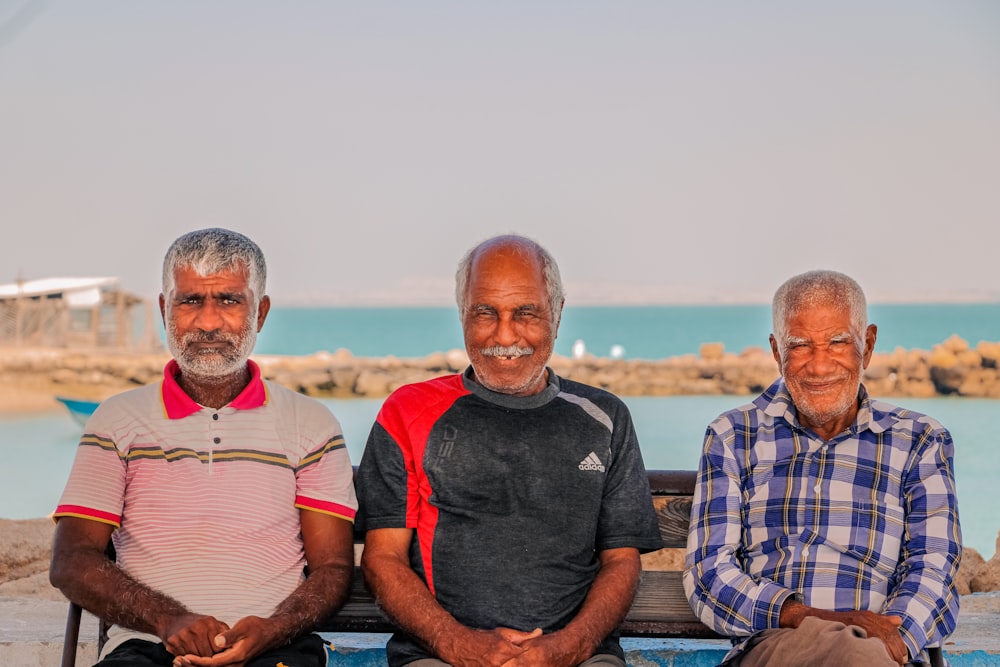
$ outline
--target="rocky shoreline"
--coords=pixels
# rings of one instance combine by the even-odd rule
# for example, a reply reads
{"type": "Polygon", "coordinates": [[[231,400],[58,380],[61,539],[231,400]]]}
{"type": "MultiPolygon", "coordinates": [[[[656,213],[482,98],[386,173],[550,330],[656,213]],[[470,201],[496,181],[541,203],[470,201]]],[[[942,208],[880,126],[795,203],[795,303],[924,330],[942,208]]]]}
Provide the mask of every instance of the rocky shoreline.
{"type": "MultiPolygon", "coordinates": [[[[704,395],[709,394],[748,395],[760,392],[779,375],[770,351],[754,347],[735,353],[726,351],[721,343],[704,343],[697,355],[686,355],[657,360],[620,360],[588,356],[578,359],[554,356],[550,365],[563,377],[602,387],[622,396],[704,395]]],[[[0,348],[0,382],[8,391],[41,392],[96,399],[159,379],[168,357],[165,352],[143,353],[125,351],[22,348],[0,348]]],[[[345,350],[301,356],[254,356],[266,377],[302,393],[318,397],[382,398],[399,386],[462,370],[469,364],[463,349],[436,353],[420,358],[360,358],[345,350]]],[[[927,350],[898,350],[875,353],[863,380],[873,396],[925,398],[948,395],[981,398],[1000,398],[1000,342],[980,342],[974,347],[956,335],[927,350]]]]}

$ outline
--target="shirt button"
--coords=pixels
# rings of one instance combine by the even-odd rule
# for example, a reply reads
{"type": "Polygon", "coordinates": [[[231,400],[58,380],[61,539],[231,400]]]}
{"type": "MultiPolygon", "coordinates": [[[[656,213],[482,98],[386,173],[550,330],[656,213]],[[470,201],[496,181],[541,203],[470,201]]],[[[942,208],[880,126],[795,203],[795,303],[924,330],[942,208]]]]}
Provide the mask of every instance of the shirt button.
{"type": "Polygon", "coordinates": [[[216,437],[212,440],[215,444],[219,444],[221,442],[221,438],[220,437],[216,437]]]}
{"type": "Polygon", "coordinates": [[[219,419],[219,415],[216,413],[215,412],[212,416],[213,420],[217,420],[219,419]]]}
{"type": "Polygon", "coordinates": [[[816,493],[820,493],[822,488],[821,486],[822,485],[818,483],[814,486],[814,490],[816,493]]]}
{"type": "Polygon", "coordinates": [[[807,557],[809,553],[809,546],[805,547],[801,550],[801,553],[803,557],[807,557]]]}

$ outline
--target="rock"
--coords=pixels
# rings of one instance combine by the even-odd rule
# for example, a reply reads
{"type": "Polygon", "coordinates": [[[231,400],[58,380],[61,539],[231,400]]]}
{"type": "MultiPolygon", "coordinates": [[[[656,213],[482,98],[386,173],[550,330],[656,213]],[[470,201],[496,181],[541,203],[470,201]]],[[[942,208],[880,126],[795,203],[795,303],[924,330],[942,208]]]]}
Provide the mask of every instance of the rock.
{"type": "Polygon", "coordinates": [[[390,392],[390,386],[391,380],[388,374],[374,370],[363,370],[358,376],[354,386],[354,393],[363,397],[379,397],[388,395],[390,392]]]}
{"type": "Polygon", "coordinates": [[[983,563],[974,569],[969,580],[969,587],[972,592],[985,592],[989,591],[1000,590],[1000,534],[995,544],[995,551],[993,556],[990,560],[983,563]]]}
{"type": "Polygon", "coordinates": [[[995,369],[1000,367],[1000,343],[996,342],[989,342],[981,341],[977,344],[976,351],[980,356],[982,360],[982,364],[984,368],[991,368],[995,369]]]}
{"type": "Polygon", "coordinates": [[[957,354],[958,353],[969,350],[969,343],[957,335],[953,334],[941,344],[941,348],[957,354]]]}
{"type": "Polygon", "coordinates": [[[725,353],[724,344],[720,342],[708,342],[700,345],[699,350],[699,356],[705,360],[721,360],[725,353]]]}
{"type": "Polygon", "coordinates": [[[971,582],[974,576],[976,576],[985,564],[983,557],[979,554],[977,550],[970,548],[964,548],[962,558],[956,578],[956,587],[960,595],[969,595],[972,591],[971,586],[971,582]]]}

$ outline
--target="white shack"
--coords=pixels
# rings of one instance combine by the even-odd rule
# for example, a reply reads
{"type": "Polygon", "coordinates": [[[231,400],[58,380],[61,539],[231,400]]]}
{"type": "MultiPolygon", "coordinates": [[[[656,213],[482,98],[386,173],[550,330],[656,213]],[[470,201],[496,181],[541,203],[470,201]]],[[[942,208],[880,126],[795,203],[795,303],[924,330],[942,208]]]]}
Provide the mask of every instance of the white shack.
{"type": "Polygon", "coordinates": [[[123,291],[116,277],[50,278],[22,281],[0,285],[0,346],[31,346],[35,347],[148,349],[154,345],[150,304],[140,297],[123,291]]]}

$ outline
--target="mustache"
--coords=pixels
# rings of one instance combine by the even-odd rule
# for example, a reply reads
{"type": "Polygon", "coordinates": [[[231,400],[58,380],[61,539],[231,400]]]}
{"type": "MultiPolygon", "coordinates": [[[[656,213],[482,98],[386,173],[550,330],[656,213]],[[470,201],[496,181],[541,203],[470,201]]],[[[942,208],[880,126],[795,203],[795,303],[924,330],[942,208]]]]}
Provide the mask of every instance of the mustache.
{"type": "Polygon", "coordinates": [[[202,331],[190,332],[181,336],[180,341],[185,345],[193,343],[210,343],[225,342],[234,345],[238,344],[240,339],[239,335],[216,330],[207,332],[202,331]]]}
{"type": "Polygon", "coordinates": [[[509,346],[500,346],[498,345],[484,348],[480,351],[483,356],[488,357],[515,357],[528,356],[534,353],[534,348],[530,346],[520,347],[515,345],[509,346]]]}

